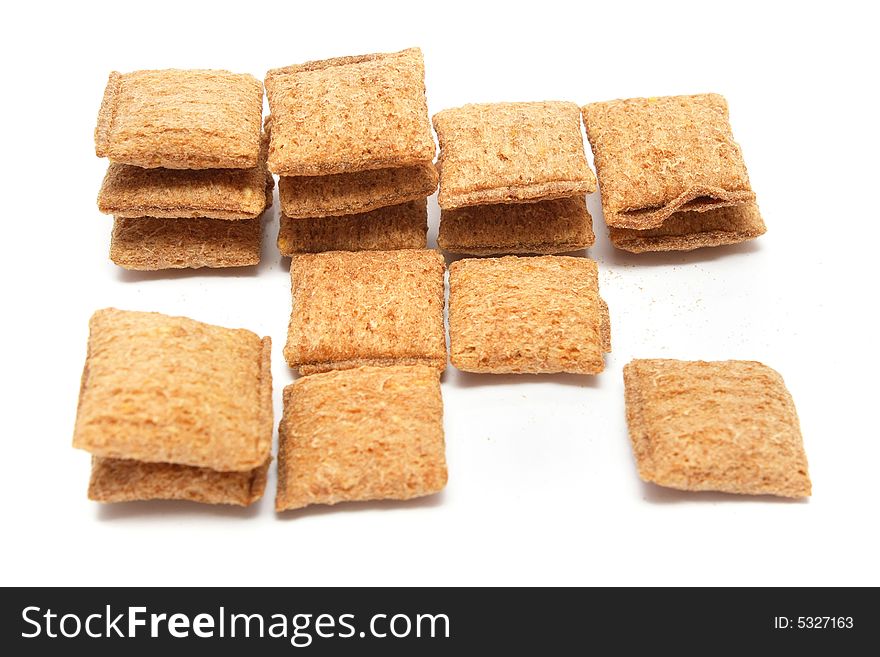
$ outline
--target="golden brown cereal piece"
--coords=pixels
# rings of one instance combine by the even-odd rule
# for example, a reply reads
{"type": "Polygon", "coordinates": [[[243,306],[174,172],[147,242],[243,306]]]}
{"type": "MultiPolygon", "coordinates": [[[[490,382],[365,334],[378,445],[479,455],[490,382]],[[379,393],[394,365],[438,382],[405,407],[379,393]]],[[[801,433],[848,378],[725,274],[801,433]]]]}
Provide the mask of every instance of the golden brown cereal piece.
{"type": "Polygon", "coordinates": [[[147,463],[139,461],[93,457],[92,470],[88,494],[90,500],[102,502],[123,502],[143,500],[184,500],[212,504],[226,504],[247,506],[260,499],[264,492],[270,459],[252,470],[225,472],[190,466],[161,463],[147,463]]]}
{"type": "Polygon", "coordinates": [[[445,210],[475,205],[530,201],[566,197],[596,191],[596,180],[586,161],[579,110],[575,104],[566,102],[472,104],[434,114],[433,121],[440,143],[440,181],[439,204],[445,210]]]}
{"type": "Polygon", "coordinates": [[[148,216],[171,219],[201,217],[234,220],[258,217],[272,202],[273,178],[262,168],[235,169],[178,170],[161,168],[149,169],[119,164],[110,164],[97,200],[100,212],[121,217],[141,217],[148,216]]]}
{"type": "Polygon", "coordinates": [[[115,218],[111,237],[110,258],[116,264],[126,269],[147,271],[176,268],[227,267],[253,266],[259,263],[261,255],[262,226],[260,217],[235,221],[201,218],[175,219],[143,217],[139,218],[115,218]]]}
{"type": "Polygon", "coordinates": [[[149,169],[127,165],[111,163],[105,176],[98,198],[98,205],[101,212],[121,217],[191,218],[196,217],[237,220],[256,217],[272,204],[274,179],[267,169],[268,135],[264,135],[260,163],[257,167],[245,169],[219,169],[185,170],[159,168],[149,169]]]}
{"type": "Polygon", "coordinates": [[[438,252],[431,250],[397,250],[389,251],[331,252],[295,255],[291,261],[292,311],[284,354],[289,365],[304,374],[369,365],[424,364],[443,371],[447,357],[443,316],[444,302],[444,260],[438,252]]]}
{"type": "Polygon", "coordinates": [[[612,351],[611,342],[611,325],[609,308],[606,302],[600,296],[599,300],[600,318],[600,337],[603,353],[609,353],[612,351]]]}
{"type": "Polygon", "coordinates": [[[607,307],[599,295],[597,264],[589,259],[564,256],[519,257],[508,256],[503,258],[465,259],[450,264],[449,329],[452,364],[461,370],[471,372],[502,373],[548,373],[561,372],[596,374],[604,370],[604,353],[610,350],[610,321],[607,307]]]}
{"type": "Polygon", "coordinates": [[[246,471],[263,465],[270,454],[272,434],[271,374],[269,364],[271,340],[242,329],[229,329],[178,317],[109,308],[95,312],[90,321],[88,353],[83,374],[73,444],[99,457],[188,465],[222,471],[246,471]]]}
{"type": "Polygon", "coordinates": [[[434,161],[435,146],[428,119],[424,77],[424,63],[421,51],[416,48],[395,53],[342,57],[270,70],[266,78],[266,87],[273,124],[269,157],[269,170],[283,176],[318,176],[375,169],[410,166],[434,161]]]}
{"type": "Polygon", "coordinates": [[[766,228],[756,203],[746,203],[702,212],[686,211],[676,213],[669,217],[658,229],[637,230],[609,227],[609,234],[612,244],[617,248],[635,253],[654,251],[687,251],[703,247],[716,246],[739,243],[753,239],[765,233],[766,228]]]}
{"type": "Polygon", "coordinates": [[[449,252],[476,255],[489,255],[505,253],[563,253],[585,248],[593,245],[595,238],[592,228],[592,221],[583,196],[525,203],[471,206],[442,212],[438,240],[439,247],[449,252]]]}
{"type": "Polygon", "coordinates": [[[390,499],[403,500],[434,494],[443,489],[447,481],[439,374],[436,369],[423,366],[394,366],[390,367],[362,367],[301,378],[284,389],[284,411],[279,430],[278,490],[275,510],[297,509],[312,504],[334,504],[345,501],[390,499]]]}
{"type": "Polygon", "coordinates": [[[96,154],[114,162],[148,168],[160,167],[174,169],[250,168],[258,166],[262,117],[263,85],[250,75],[213,70],[168,70],[140,71],[124,74],[114,72],[110,74],[98,118],[95,134],[96,154]]]}
{"type": "Polygon", "coordinates": [[[385,207],[425,198],[433,194],[437,187],[438,175],[433,163],[427,162],[412,166],[380,169],[323,176],[297,176],[281,177],[279,183],[279,193],[283,215],[293,218],[307,218],[358,214],[385,207]]]}
{"type": "Polygon", "coordinates": [[[755,201],[740,148],[733,139],[726,100],[716,93],[703,95],[629,99],[590,104],[583,108],[584,121],[595,159],[606,223],[612,227],[642,230],[658,227],[674,213],[686,210],[701,211],[755,201]]]}
{"type": "Polygon", "coordinates": [[[754,361],[733,361],[712,362],[659,359],[636,359],[624,368],[627,417],[632,444],[640,476],[645,481],[676,489],[758,495],[765,494],[797,498],[811,495],[811,484],[797,415],[793,401],[780,375],[771,368],[754,361]]]}
{"type": "Polygon", "coordinates": [[[277,242],[280,254],[288,256],[298,253],[312,253],[328,251],[394,250],[401,249],[425,249],[427,241],[427,202],[423,199],[359,214],[335,217],[293,218],[282,216],[277,242]]]}

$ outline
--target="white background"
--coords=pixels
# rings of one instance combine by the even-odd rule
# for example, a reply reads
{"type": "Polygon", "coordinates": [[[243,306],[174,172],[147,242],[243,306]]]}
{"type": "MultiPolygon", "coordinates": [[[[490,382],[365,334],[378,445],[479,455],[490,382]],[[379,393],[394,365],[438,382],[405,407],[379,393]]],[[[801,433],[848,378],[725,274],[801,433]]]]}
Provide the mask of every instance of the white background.
{"type": "MultiPolygon", "coordinates": [[[[878,565],[877,289],[878,175],[877,39],[867,3],[646,3],[498,4],[442,2],[382,6],[378,3],[126,3],[5,6],[2,47],[3,310],[1,584],[405,584],[880,584],[878,565]],[[559,99],[584,103],[623,97],[716,91],[725,95],[769,232],[755,243],[686,254],[630,256],[609,248],[597,194],[590,198],[598,240],[588,254],[600,262],[602,292],[611,307],[614,349],[600,377],[463,375],[451,367],[443,378],[450,485],[441,496],[411,503],[350,504],[277,517],[273,510],[274,471],[264,500],[246,511],[182,503],[145,503],[102,507],[85,499],[90,456],[70,448],[89,315],[105,306],[183,314],[220,325],[243,326],[273,338],[276,418],[283,387],[293,379],[281,356],[289,313],[288,263],[275,250],[276,215],[268,229],[262,265],[248,272],[125,273],[107,260],[111,219],[98,213],[94,200],[107,163],[94,156],[92,133],[108,72],[152,68],[224,68],[262,78],[267,68],[332,56],[396,50],[415,45],[424,49],[430,113],[468,102],[559,99]],[[633,357],[758,359],[782,372],[799,409],[815,492],[810,502],[681,493],[642,484],[636,474],[625,426],[621,369],[633,357]]],[[[432,197],[430,241],[435,242],[438,209],[432,197]]]]}

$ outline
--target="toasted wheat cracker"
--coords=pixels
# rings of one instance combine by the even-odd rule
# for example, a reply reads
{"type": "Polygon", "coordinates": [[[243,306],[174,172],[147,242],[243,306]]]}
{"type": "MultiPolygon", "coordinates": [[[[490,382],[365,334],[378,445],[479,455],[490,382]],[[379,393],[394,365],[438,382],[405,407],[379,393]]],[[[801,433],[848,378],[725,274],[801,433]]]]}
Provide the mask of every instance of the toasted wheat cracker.
{"type": "Polygon", "coordinates": [[[811,495],[811,481],[795,406],[781,376],[775,371],[759,362],[734,360],[713,362],[660,359],[635,359],[624,368],[626,411],[632,445],[641,479],[661,486],[694,491],[709,490],[752,495],[773,495],[797,498],[811,495]]]}
{"type": "Polygon", "coordinates": [[[269,456],[272,437],[272,414],[270,356],[271,340],[242,329],[230,329],[157,313],[118,310],[110,308],[95,312],[90,321],[90,333],[72,445],[100,457],[195,466],[222,471],[245,471],[261,466],[269,456]]]}
{"type": "Polygon", "coordinates": [[[283,176],[318,176],[376,169],[411,166],[433,161],[436,149],[430,127],[425,94],[424,63],[421,50],[414,48],[399,52],[335,58],[270,70],[265,80],[273,127],[269,156],[269,170],[283,176]]]}
{"type": "Polygon", "coordinates": [[[308,218],[359,214],[373,210],[425,198],[433,194],[437,187],[438,175],[433,163],[428,162],[412,166],[380,169],[323,176],[282,176],[279,181],[279,194],[283,215],[293,218],[308,218]]]}
{"type": "Polygon", "coordinates": [[[177,219],[142,217],[138,218],[115,218],[111,237],[110,258],[116,264],[126,269],[148,271],[179,268],[211,268],[253,266],[260,262],[262,242],[262,223],[260,217],[235,221],[200,218],[177,219]]]}
{"type": "Polygon", "coordinates": [[[580,111],[573,102],[546,102],[474,104],[442,111],[434,115],[433,121],[440,143],[440,180],[439,205],[445,210],[475,205],[542,200],[572,196],[596,191],[596,180],[587,163],[581,130],[580,111]]]}
{"type": "Polygon", "coordinates": [[[470,372],[501,373],[550,373],[561,372],[596,374],[604,370],[604,354],[610,350],[610,321],[607,308],[599,294],[597,264],[591,259],[563,256],[527,257],[507,256],[502,258],[464,259],[451,264],[449,270],[449,325],[451,360],[458,369],[470,372]]]}
{"type": "Polygon", "coordinates": [[[274,181],[266,166],[268,147],[268,135],[264,135],[258,167],[243,169],[218,169],[184,170],[159,168],[147,169],[129,165],[110,163],[98,197],[98,207],[101,212],[127,218],[150,217],[178,219],[199,217],[236,220],[256,217],[272,205],[274,181]]]}
{"type": "Polygon", "coordinates": [[[272,191],[275,180],[261,167],[246,169],[206,169],[202,170],[146,169],[129,165],[111,164],[108,168],[98,197],[98,207],[101,212],[119,217],[132,218],[148,216],[160,218],[207,218],[231,220],[255,218],[272,205],[272,191]]]}
{"type": "Polygon", "coordinates": [[[491,255],[509,253],[534,253],[545,254],[562,253],[586,248],[594,244],[595,238],[592,228],[592,221],[583,196],[534,202],[472,206],[442,212],[438,240],[439,246],[446,251],[474,255],[491,255]]]}
{"type": "Polygon", "coordinates": [[[729,206],[703,212],[685,211],[673,214],[657,229],[637,230],[609,227],[609,236],[612,243],[617,248],[635,253],[654,251],[686,251],[706,247],[734,244],[754,239],[766,232],[766,228],[757,205],[752,203],[729,206]]]}
{"type": "Polygon", "coordinates": [[[263,87],[260,81],[249,75],[217,70],[169,70],[142,70],[125,74],[112,72],[107,83],[95,133],[96,154],[117,163],[149,168],[189,169],[250,168],[258,166],[262,120],[263,87]]]}
{"type": "Polygon", "coordinates": [[[727,101],[718,94],[620,100],[589,104],[582,109],[588,137],[594,154],[606,224],[611,227],[642,230],[660,227],[673,214],[680,211],[703,211],[755,201],[739,145],[734,141],[729,123],[727,101]]]}
{"type": "Polygon", "coordinates": [[[334,504],[346,501],[391,499],[402,500],[434,494],[445,488],[447,477],[439,374],[436,369],[424,366],[393,366],[389,367],[362,367],[304,377],[285,388],[283,417],[279,429],[278,491],[275,510],[297,509],[312,504],[334,504]]]}
{"type": "Polygon", "coordinates": [[[358,214],[336,217],[295,218],[281,217],[277,245],[282,255],[290,256],[296,253],[314,253],[327,251],[393,250],[404,249],[425,249],[427,242],[427,204],[425,200],[419,200],[358,214]]]}
{"type": "Polygon", "coordinates": [[[225,504],[247,506],[259,500],[264,492],[270,460],[252,470],[225,472],[190,466],[162,463],[148,463],[131,460],[93,457],[88,496],[90,500],[109,503],[148,500],[184,500],[210,504],[225,504]]]}
{"type": "Polygon", "coordinates": [[[410,250],[345,252],[341,251],[294,255],[291,262],[292,309],[284,355],[289,365],[304,374],[368,365],[425,364],[443,371],[447,358],[443,318],[445,262],[436,250],[410,250]]]}

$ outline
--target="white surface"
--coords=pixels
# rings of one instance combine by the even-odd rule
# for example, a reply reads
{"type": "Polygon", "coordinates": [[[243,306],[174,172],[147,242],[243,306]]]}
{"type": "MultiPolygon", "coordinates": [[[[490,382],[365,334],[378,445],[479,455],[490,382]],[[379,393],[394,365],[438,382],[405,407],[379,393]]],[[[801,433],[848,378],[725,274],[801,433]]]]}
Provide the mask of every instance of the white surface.
{"type": "MultiPolygon", "coordinates": [[[[878,584],[878,468],[876,283],[877,207],[877,47],[869,3],[678,5],[667,2],[624,7],[612,2],[576,9],[544,2],[525,5],[442,2],[379,8],[378,3],[249,4],[111,3],[99,11],[82,4],[6,6],[2,44],[4,141],[3,360],[2,584],[878,584]],[[104,306],[175,313],[272,336],[277,417],[282,387],[293,379],[281,356],[290,304],[288,275],[274,245],[275,219],[257,272],[124,273],[107,260],[110,219],[98,213],[94,200],[107,163],[94,157],[92,132],[108,71],[171,67],[225,68],[262,77],[268,68],[329,56],[401,49],[415,44],[424,48],[430,112],[472,101],[567,99],[582,103],[621,97],[716,91],[724,94],[770,232],[755,243],[683,255],[629,256],[609,248],[597,194],[589,199],[599,241],[588,253],[600,262],[602,292],[611,307],[614,351],[598,378],[478,376],[448,370],[443,383],[450,478],[445,494],[416,503],[349,505],[276,518],[273,473],[263,502],[247,512],[172,502],[102,507],[85,499],[90,456],[70,448],[89,314],[104,306]],[[621,367],[633,357],[758,358],[782,372],[798,406],[814,484],[814,497],[806,503],[678,493],[642,484],[636,476],[624,421],[621,367]]],[[[431,199],[432,242],[439,211],[431,199]]]]}

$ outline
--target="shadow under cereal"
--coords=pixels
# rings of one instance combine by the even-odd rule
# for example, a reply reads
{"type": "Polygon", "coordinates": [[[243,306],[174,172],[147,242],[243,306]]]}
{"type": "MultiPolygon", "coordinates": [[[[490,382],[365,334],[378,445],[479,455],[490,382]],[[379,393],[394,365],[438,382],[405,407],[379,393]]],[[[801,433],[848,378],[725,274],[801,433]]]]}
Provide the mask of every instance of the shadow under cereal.
{"type": "Polygon", "coordinates": [[[103,503],[98,507],[97,514],[98,520],[104,522],[121,521],[131,519],[157,518],[185,520],[201,516],[247,519],[254,518],[259,515],[262,500],[247,507],[242,507],[230,505],[218,505],[179,500],[152,500],[112,503],[103,503]]]}

